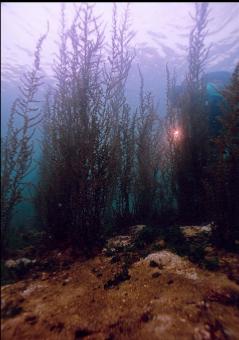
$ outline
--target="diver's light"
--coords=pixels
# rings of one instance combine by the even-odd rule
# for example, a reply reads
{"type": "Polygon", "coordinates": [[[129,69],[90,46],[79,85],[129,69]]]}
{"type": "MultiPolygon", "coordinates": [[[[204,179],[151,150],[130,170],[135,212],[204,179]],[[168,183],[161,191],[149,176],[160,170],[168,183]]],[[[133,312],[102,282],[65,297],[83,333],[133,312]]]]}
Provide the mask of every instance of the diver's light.
{"type": "Polygon", "coordinates": [[[180,135],[180,131],[177,129],[173,131],[173,135],[175,139],[178,139],[180,135]]]}

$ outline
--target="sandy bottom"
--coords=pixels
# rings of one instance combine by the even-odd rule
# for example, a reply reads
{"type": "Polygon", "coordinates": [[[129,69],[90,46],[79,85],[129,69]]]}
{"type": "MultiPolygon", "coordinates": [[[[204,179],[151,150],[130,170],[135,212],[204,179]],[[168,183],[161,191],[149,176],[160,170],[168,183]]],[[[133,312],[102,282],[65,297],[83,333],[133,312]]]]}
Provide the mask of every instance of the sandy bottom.
{"type": "Polygon", "coordinates": [[[113,263],[112,258],[102,254],[86,261],[76,260],[68,270],[62,270],[52,273],[40,273],[39,278],[30,278],[1,288],[3,317],[1,327],[3,340],[52,339],[64,340],[79,339],[123,339],[148,340],[161,339],[166,340],[177,339],[193,339],[197,340],[218,339],[239,339],[239,286],[222,273],[203,270],[186,259],[175,254],[168,250],[161,250],[140,259],[131,265],[128,271],[128,277],[124,278],[121,283],[110,286],[106,284],[122,271],[122,261],[113,263]]]}

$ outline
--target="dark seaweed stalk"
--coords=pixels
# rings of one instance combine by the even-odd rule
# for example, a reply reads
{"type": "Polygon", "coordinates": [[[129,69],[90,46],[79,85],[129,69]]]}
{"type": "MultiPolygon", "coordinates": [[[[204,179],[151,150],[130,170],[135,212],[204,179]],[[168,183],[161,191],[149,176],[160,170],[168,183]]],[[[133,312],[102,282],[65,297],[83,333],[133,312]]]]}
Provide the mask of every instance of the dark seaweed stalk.
{"type": "Polygon", "coordinates": [[[185,222],[196,222],[201,221],[206,218],[205,196],[203,187],[204,171],[207,165],[208,155],[208,144],[209,140],[208,131],[208,114],[206,106],[205,89],[202,79],[203,73],[209,50],[205,45],[205,39],[207,35],[208,11],[208,3],[199,4],[195,3],[195,17],[193,17],[194,23],[190,36],[189,45],[189,67],[186,79],[186,85],[185,92],[181,97],[179,120],[179,125],[182,130],[182,138],[180,142],[180,151],[177,157],[177,197],[179,213],[185,222]]]}
{"type": "Polygon", "coordinates": [[[36,98],[39,87],[42,85],[42,77],[40,74],[40,53],[42,46],[47,34],[44,34],[38,41],[36,47],[34,64],[32,70],[24,74],[21,80],[22,84],[20,88],[21,96],[15,100],[12,107],[8,123],[8,128],[6,136],[2,142],[2,156],[1,179],[1,227],[3,242],[2,241],[3,250],[6,250],[8,241],[10,224],[16,205],[23,200],[23,196],[24,180],[31,170],[33,157],[33,147],[32,138],[35,132],[36,126],[41,122],[41,113],[38,106],[39,102],[36,98]],[[16,126],[16,119],[17,115],[21,120],[20,126],[16,126]]]}
{"type": "Polygon", "coordinates": [[[157,178],[158,174],[160,154],[159,135],[160,128],[159,123],[160,123],[155,109],[152,94],[144,91],[144,84],[142,75],[139,68],[139,73],[141,81],[139,105],[138,109],[136,143],[136,172],[135,195],[135,206],[136,214],[141,218],[150,219],[152,216],[159,203],[157,200],[158,182],[157,178]]]}

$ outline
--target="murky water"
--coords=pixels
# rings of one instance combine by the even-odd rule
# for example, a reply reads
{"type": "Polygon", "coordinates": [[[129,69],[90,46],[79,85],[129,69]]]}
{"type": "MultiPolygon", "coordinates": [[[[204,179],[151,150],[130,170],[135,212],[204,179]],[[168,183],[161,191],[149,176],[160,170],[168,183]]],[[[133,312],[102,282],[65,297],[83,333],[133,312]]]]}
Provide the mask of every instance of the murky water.
{"type": "MultiPolygon", "coordinates": [[[[187,57],[188,53],[189,34],[192,27],[192,20],[189,14],[194,12],[194,3],[148,3],[131,3],[130,8],[130,15],[131,29],[136,33],[130,48],[134,49],[135,57],[128,78],[126,96],[130,105],[134,108],[138,102],[140,81],[138,73],[138,64],[144,77],[145,90],[152,92],[160,116],[164,116],[166,107],[166,64],[171,70],[175,69],[179,84],[183,81],[188,65],[187,57]]],[[[12,103],[19,94],[19,87],[22,75],[33,65],[35,45],[40,36],[46,32],[47,27],[49,23],[49,33],[42,47],[41,60],[41,69],[44,76],[44,84],[39,91],[39,97],[42,101],[45,93],[49,86],[55,82],[54,69],[58,54],[61,10],[61,3],[3,3],[1,15],[2,55],[2,96],[1,107],[2,135],[6,135],[6,127],[10,112],[12,103]]],[[[205,69],[206,73],[224,71],[228,80],[238,60],[239,52],[239,3],[210,3],[210,12],[208,20],[208,30],[205,40],[206,46],[210,49],[205,69]]],[[[101,21],[105,29],[105,54],[111,41],[111,22],[113,3],[97,3],[94,10],[97,15],[101,15],[101,21]]],[[[18,214],[14,222],[19,226],[28,224],[35,214],[31,202],[25,202],[18,209],[18,214]]],[[[79,4],[65,3],[65,16],[66,30],[69,29],[79,4]]],[[[37,161],[41,156],[41,150],[38,143],[41,138],[41,126],[39,125],[34,136],[35,149],[34,157],[37,161]]],[[[33,171],[27,178],[33,184],[37,182],[38,172],[37,162],[33,171]]],[[[121,2],[118,6],[118,11],[122,12],[125,5],[121,2]]]]}

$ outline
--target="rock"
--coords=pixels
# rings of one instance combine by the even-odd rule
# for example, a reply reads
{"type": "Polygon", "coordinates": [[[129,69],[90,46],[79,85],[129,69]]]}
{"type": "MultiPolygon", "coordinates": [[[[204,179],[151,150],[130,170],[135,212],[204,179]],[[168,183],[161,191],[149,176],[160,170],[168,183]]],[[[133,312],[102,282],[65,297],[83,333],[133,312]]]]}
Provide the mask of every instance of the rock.
{"type": "Polygon", "coordinates": [[[5,266],[9,272],[9,275],[15,280],[21,278],[35,265],[37,261],[35,260],[31,260],[27,258],[20,258],[16,260],[14,260],[10,259],[6,261],[5,262],[5,266]]]}
{"type": "Polygon", "coordinates": [[[36,260],[31,260],[27,258],[20,258],[16,260],[14,260],[10,259],[5,262],[5,266],[9,269],[18,269],[19,267],[23,267],[27,268],[36,263],[36,260]]]}
{"type": "Polygon", "coordinates": [[[208,235],[212,232],[212,225],[210,224],[203,226],[186,226],[180,227],[181,230],[185,237],[193,237],[198,235],[204,233],[208,235]]]}
{"type": "Polygon", "coordinates": [[[152,274],[152,278],[157,278],[162,274],[160,272],[156,272],[152,274]]]}
{"type": "Polygon", "coordinates": [[[141,316],[140,320],[143,322],[145,322],[145,323],[150,321],[150,319],[151,321],[153,317],[150,311],[145,311],[147,312],[144,312],[141,316]]]}
{"type": "Polygon", "coordinates": [[[37,290],[41,289],[43,286],[39,284],[35,284],[35,283],[31,285],[26,288],[21,294],[24,298],[26,298],[30,296],[31,294],[37,290]]]}
{"type": "Polygon", "coordinates": [[[108,240],[106,249],[111,249],[120,250],[130,245],[132,241],[131,242],[131,237],[127,235],[121,235],[117,236],[108,240]]]}
{"type": "Polygon", "coordinates": [[[41,276],[41,279],[42,281],[47,280],[48,276],[49,275],[45,272],[43,272],[41,276]]]}
{"type": "Polygon", "coordinates": [[[22,265],[26,267],[32,264],[35,264],[36,262],[36,260],[31,260],[27,258],[19,258],[21,259],[17,259],[16,262],[17,267],[18,265],[22,265]]]}
{"type": "Polygon", "coordinates": [[[194,330],[194,335],[193,339],[196,340],[212,340],[212,338],[210,333],[210,329],[207,324],[206,326],[202,327],[203,326],[199,327],[196,327],[194,330]]]}
{"type": "Polygon", "coordinates": [[[15,261],[11,259],[6,261],[5,262],[5,267],[7,267],[9,269],[15,268],[16,266],[16,261],[15,261]]]}
{"type": "Polygon", "coordinates": [[[108,280],[105,284],[104,286],[104,290],[105,289],[113,288],[118,285],[122,282],[130,279],[130,274],[129,276],[128,270],[127,268],[123,268],[121,272],[116,274],[113,279],[108,280]]]}
{"type": "Polygon", "coordinates": [[[150,263],[150,261],[153,261],[157,263],[158,267],[168,266],[173,267],[175,266],[176,267],[182,263],[182,259],[177,255],[169,251],[164,250],[149,254],[144,260],[150,263]]]}
{"type": "Polygon", "coordinates": [[[25,321],[30,324],[33,325],[36,323],[37,323],[38,319],[36,315],[30,315],[32,314],[28,315],[25,317],[25,321]]]}

